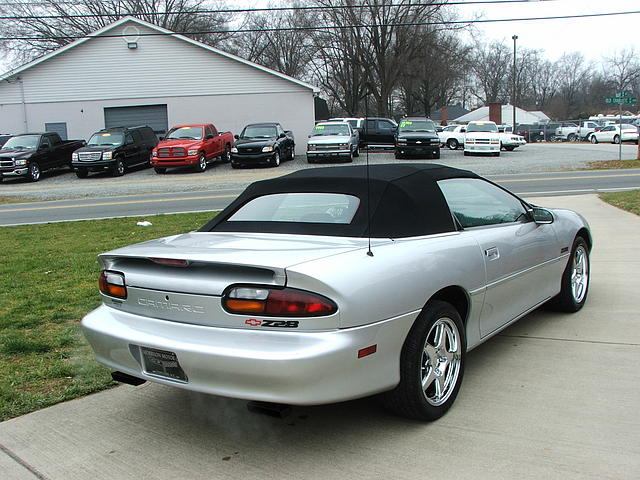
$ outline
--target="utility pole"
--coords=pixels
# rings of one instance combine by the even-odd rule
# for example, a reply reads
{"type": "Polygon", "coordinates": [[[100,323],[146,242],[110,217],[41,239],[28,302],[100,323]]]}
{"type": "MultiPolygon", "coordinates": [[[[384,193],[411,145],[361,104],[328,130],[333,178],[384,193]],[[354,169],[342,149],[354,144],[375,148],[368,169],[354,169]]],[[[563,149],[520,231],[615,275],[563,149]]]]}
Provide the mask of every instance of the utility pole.
{"type": "Polygon", "coordinates": [[[512,98],[513,116],[512,131],[515,135],[516,129],[516,42],[518,38],[517,34],[512,36],[513,44],[513,70],[512,74],[513,78],[512,91],[512,98]]]}

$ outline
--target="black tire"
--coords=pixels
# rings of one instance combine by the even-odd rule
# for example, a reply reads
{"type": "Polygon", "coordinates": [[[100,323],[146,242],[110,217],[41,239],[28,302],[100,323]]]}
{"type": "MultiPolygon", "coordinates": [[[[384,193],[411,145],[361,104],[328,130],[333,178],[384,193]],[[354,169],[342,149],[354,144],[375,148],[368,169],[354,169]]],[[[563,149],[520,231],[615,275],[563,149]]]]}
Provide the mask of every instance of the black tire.
{"type": "Polygon", "coordinates": [[[231,160],[231,153],[229,145],[225,145],[224,151],[223,152],[220,157],[221,164],[222,163],[229,163],[231,160]]]}
{"type": "Polygon", "coordinates": [[[592,134],[589,139],[589,141],[593,144],[597,144],[598,142],[598,141],[595,135],[592,134]]]}
{"type": "Polygon", "coordinates": [[[241,165],[239,163],[231,162],[231,166],[233,169],[237,169],[240,168],[241,165]]]}
{"type": "Polygon", "coordinates": [[[359,147],[360,146],[356,146],[356,149],[354,150],[353,157],[358,157],[360,156],[359,147]]]}
{"type": "Polygon", "coordinates": [[[347,163],[351,163],[353,162],[353,158],[354,158],[353,152],[350,152],[350,153],[346,160],[344,161],[347,163]]]}
{"type": "Polygon", "coordinates": [[[620,136],[616,135],[615,135],[613,139],[613,142],[611,143],[618,144],[620,143],[620,136]]]}
{"type": "Polygon", "coordinates": [[[405,341],[400,355],[400,382],[396,388],[381,395],[381,399],[384,405],[395,413],[405,417],[422,420],[433,421],[444,415],[453,404],[458,393],[462,382],[466,355],[466,337],[463,324],[458,311],[449,303],[438,300],[431,300],[425,307],[416,320],[405,341]]]}
{"type": "Polygon", "coordinates": [[[158,174],[165,174],[167,169],[163,167],[154,167],[154,171],[158,174]]]}
{"type": "Polygon", "coordinates": [[[435,154],[431,157],[434,159],[440,159],[440,155],[441,156],[439,149],[436,154],[435,152],[435,154]]]}
{"type": "Polygon", "coordinates": [[[572,142],[576,141],[577,139],[577,135],[572,133],[567,135],[567,141],[572,142]]]}
{"type": "Polygon", "coordinates": [[[292,161],[295,159],[295,144],[294,144],[291,146],[289,160],[292,161]]]}
{"type": "Polygon", "coordinates": [[[548,306],[554,310],[571,313],[579,311],[584,305],[587,299],[590,276],[590,270],[589,249],[585,239],[578,235],[574,240],[570,256],[566,267],[563,273],[561,281],[561,289],[560,293],[549,301],[548,306]]]}
{"type": "Polygon", "coordinates": [[[506,146],[508,147],[504,147],[505,151],[512,151],[516,148],[513,146],[506,146]]]}
{"type": "Polygon", "coordinates": [[[84,179],[82,178],[87,178],[88,174],[88,170],[85,168],[80,168],[74,171],[77,177],[77,178],[84,179]]]}
{"type": "Polygon", "coordinates": [[[394,151],[394,155],[395,159],[402,159],[405,157],[402,154],[396,151],[395,153],[394,151]]]}
{"type": "Polygon", "coordinates": [[[118,177],[124,175],[125,171],[125,166],[121,158],[115,158],[115,163],[112,168],[112,172],[111,170],[112,175],[118,177]]]}
{"type": "Polygon", "coordinates": [[[307,161],[309,164],[316,163],[316,160],[309,157],[307,157],[307,161]]]}
{"type": "Polygon", "coordinates": [[[28,175],[29,181],[34,182],[40,181],[39,180],[41,176],[41,171],[38,163],[33,161],[29,163],[28,171],[28,175]]]}
{"type": "Polygon", "coordinates": [[[278,167],[280,164],[280,155],[279,150],[276,150],[272,156],[272,157],[270,160],[270,165],[273,167],[278,167]]]}
{"type": "Polygon", "coordinates": [[[194,167],[195,171],[198,172],[202,172],[206,171],[207,165],[207,161],[204,152],[200,152],[198,158],[198,162],[194,167]]]}
{"type": "Polygon", "coordinates": [[[451,150],[456,150],[459,146],[459,142],[455,139],[451,138],[449,139],[448,139],[446,143],[447,147],[451,150]]]}

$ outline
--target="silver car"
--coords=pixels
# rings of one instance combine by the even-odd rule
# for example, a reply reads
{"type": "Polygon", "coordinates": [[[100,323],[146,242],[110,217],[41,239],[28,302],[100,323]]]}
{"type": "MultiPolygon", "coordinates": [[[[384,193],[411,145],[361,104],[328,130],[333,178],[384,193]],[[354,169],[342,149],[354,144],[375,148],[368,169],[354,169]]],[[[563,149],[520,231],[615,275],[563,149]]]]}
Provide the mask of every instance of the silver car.
{"type": "Polygon", "coordinates": [[[307,159],[308,163],[314,163],[322,161],[331,161],[352,162],[354,157],[359,157],[359,133],[347,122],[321,122],[316,124],[312,132],[309,136],[307,147],[307,159]]]}
{"type": "Polygon", "coordinates": [[[197,231],[121,248],[98,256],[102,269],[99,281],[103,304],[82,320],[83,329],[99,361],[113,369],[115,379],[135,384],[146,380],[211,394],[268,402],[302,405],[330,403],[378,394],[389,408],[404,416],[426,420],[438,419],[452,404],[461,386],[467,352],[545,302],[563,311],[577,312],[586,302],[589,280],[589,257],[592,241],[587,222],[574,211],[539,208],[471,172],[434,164],[395,164],[308,169],[250,185],[234,202],[197,231]]]}

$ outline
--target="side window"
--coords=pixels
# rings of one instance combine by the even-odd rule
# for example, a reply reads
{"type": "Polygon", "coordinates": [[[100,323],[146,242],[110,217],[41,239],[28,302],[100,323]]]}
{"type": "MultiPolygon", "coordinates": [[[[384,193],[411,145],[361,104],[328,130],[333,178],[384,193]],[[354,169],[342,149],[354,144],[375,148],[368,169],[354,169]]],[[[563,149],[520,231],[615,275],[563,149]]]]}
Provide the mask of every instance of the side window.
{"type": "Polygon", "coordinates": [[[51,148],[52,145],[49,137],[48,136],[44,136],[41,138],[40,147],[47,147],[51,148]]]}
{"type": "Polygon", "coordinates": [[[383,120],[379,120],[381,121],[378,121],[378,125],[381,130],[394,130],[395,128],[393,124],[391,122],[383,120]]]}
{"type": "Polygon", "coordinates": [[[215,126],[210,126],[211,132],[214,136],[214,138],[218,134],[215,126]]]}
{"type": "Polygon", "coordinates": [[[375,130],[376,128],[376,121],[374,120],[366,120],[366,129],[369,130],[375,130]]]}
{"type": "Polygon", "coordinates": [[[131,133],[127,133],[125,136],[125,144],[130,145],[134,143],[134,141],[133,137],[131,133]]]}
{"type": "Polygon", "coordinates": [[[452,212],[464,228],[522,221],[525,217],[526,211],[520,200],[503,190],[481,179],[450,179],[437,182],[452,212]]]}
{"type": "Polygon", "coordinates": [[[132,136],[135,143],[142,143],[143,140],[142,135],[140,130],[133,130],[131,133],[132,136]]]}

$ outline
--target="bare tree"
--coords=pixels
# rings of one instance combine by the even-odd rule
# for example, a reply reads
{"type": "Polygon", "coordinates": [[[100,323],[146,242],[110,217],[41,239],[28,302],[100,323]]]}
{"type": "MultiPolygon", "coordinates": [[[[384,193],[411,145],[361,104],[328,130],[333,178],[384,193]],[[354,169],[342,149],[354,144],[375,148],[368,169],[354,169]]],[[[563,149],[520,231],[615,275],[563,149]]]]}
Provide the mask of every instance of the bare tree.
{"type": "MultiPolygon", "coordinates": [[[[243,57],[260,64],[265,65],[284,74],[297,78],[308,77],[309,65],[313,58],[314,52],[311,33],[308,29],[316,24],[316,16],[304,10],[283,10],[253,14],[247,17],[242,27],[248,32],[234,35],[230,41],[226,43],[226,47],[243,57]]],[[[297,7],[305,3],[297,1],[289,6],[297,7]]]]}
{"type": "Polygon", "coordinates": [[[476,91],[474,93],[480,100],[486,104],[496,102],[505,102],[510,96],[510,77],[512,58],[512,52],[506,45],[497,41],[486,44],[479,42],[474,46],[471,63],[472,67],[472,71],[475,78],[476,91]]]}
{"type": "Polygon", "coordinates": [[[170,30],[178,32],[199,32],[189,35],[195,39],[213,45],[223,39],[226,35],[205,33],[212,30],[223,30],[231,18],[226,14],[203,12],[219,8],[225,4],[220,0],[213,3],[206,0],[117,0],[103,1],[87,0],[59,3],[55,0],[38,0],[37,4],[27,1],[18,1],[4,4],[0,9],[2,15],[20,18],[3,20],[1,25],[3,36],[14,38],[1,43],[0,48],[12,56],[18,61],[27,61],[61,47],[73,41],[75,37],[81,37],[101,28],[127,15],[131,15],[170,30]]]}
{"type": "Polygon", "coordinates": [[[634,87],[640,79],[640,60],[638,60],[638,53],[633,46],[628,49],[623,49],[614,53],[610,56],[603,59],[603,69],[606,78],[610,80],[614,87],[618,91],[623,91],[634,87]]]}

